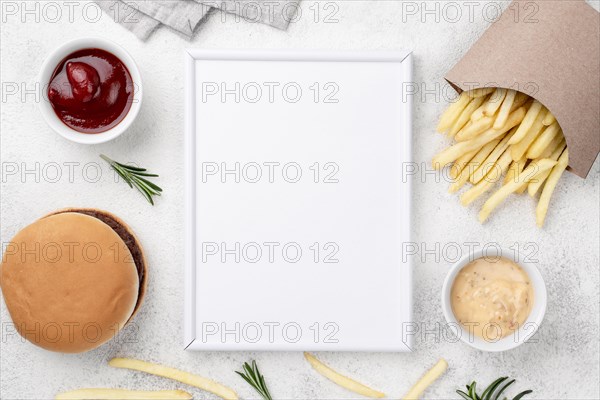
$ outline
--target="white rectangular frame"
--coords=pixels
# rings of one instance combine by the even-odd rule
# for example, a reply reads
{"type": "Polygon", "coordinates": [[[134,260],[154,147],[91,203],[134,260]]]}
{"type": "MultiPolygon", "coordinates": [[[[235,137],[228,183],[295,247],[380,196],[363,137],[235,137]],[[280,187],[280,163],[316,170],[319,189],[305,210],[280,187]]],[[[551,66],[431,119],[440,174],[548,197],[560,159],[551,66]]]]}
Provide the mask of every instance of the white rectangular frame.
{"type": "MultiPolygon", "coordinates": [[[[343,62],[369,62],[398,63],[403,75],[409,77],[408,81],[412,83],[413,71],[413,57],[411,51],[289,51],[267,50],[209,50],[187,49],[184,54],[186,72],[184,153],[185,165],[185,212],[184,216],[185,232],[185,261],[184,340],[184,349],[189,350],[214,351],[363,351],[382,352],[401,352],[412,351],[413,338],[411,334],[404,335],[396,346],[381,346],[377,344],[360,348],[350,348],[317,344],[300,348],[293,346],[208,345],[196,340],[196,251],[196,235],[194,226],[196,221],[195,196],[196,169],[195,146],[196,121],[195,117],[196,103],[196,90],[195,64],[197,60],[250,61],[304,61],[343,62]]],[[[402,156],[405,163],[412,163],[412,117],[413,99],[411,94],[404,92],[403,109],[399,111],[403,117],[403,128],[406,135],[402,149],[402,156]]],[[[401,194],[401,203],[407,211],[405,216],[407,223],[402,225],[402,237],[409,242],[411,237],[410,227],[412,222],[412,180],[408,177],[404,183],[406,189],[401,194]]],[[[412,261],[409,257],[406,263],[408,279],[402,288],[409,292],[407,310],[411,323],[413,314],[412,273],[413,268],[412,261]]]]}

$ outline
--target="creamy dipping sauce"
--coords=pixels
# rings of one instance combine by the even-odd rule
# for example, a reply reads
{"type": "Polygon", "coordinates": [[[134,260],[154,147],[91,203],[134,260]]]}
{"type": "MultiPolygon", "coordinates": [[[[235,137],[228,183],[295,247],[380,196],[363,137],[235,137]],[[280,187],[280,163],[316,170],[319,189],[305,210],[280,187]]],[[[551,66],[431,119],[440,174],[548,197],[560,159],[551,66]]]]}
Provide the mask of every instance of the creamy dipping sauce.
{"type": "Polygon", "coordinates": [[[532,309],[534,298],[534,293],[528,274],[518,265],[507,258],[497,258],[491,259],[479,258],[465,266],[458,274],[453,284],[451,292],[451,304],[454,315],[463,327],[477,336],[490,340],[495,340],[507,336],[520,328],[527,319],[532,309]]]}

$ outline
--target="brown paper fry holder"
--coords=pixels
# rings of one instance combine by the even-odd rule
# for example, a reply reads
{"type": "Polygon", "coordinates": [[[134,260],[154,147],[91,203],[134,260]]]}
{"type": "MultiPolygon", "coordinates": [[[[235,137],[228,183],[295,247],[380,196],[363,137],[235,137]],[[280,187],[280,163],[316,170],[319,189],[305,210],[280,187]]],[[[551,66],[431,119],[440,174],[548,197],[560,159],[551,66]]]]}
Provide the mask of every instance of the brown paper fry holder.
{"type": "Polygon", "coordinates": [[[446,80],[459,92],[480,87],[498,87],[515,89],[534,97],[547,107],[555,116],[562,129],[569,148],[569,169],[582,178],[587,176],[600,150],[600,14],[582,0],[557,0],[531,1],[514,2],[471,48],[446,76],[446,80]],[[533,9],[535,13],[526,18],[523,11],[518,18],[515,9],[533,9]]]}

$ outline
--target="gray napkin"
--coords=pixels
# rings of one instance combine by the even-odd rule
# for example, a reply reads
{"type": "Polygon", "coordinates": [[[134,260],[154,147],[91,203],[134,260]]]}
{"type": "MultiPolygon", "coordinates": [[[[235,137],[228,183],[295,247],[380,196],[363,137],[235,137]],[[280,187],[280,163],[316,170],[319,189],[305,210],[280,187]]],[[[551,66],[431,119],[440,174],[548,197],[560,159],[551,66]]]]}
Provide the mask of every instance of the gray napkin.
{"type": "Polygon", "coordinates": [[[131,31],[142,40],[147,39],[153,31],[163,24],[191,38],[197,26],[212,7],[220,9],[228,13],[236,14],[248,20],[267,24],[280,29],[286,29],[295,16],[300,0],[163,0],[95,0],[105,12],[117,22],[131,31]]]}
{"type": "Polygon", "coordinates": [[[171,0],[167,1],[163,0],[126,0],[128,4],[136,8],[141,12],[167,26],[191,38],[197,25],[208,12],[211,7],[194,1],[182,0],[171,0]]]}

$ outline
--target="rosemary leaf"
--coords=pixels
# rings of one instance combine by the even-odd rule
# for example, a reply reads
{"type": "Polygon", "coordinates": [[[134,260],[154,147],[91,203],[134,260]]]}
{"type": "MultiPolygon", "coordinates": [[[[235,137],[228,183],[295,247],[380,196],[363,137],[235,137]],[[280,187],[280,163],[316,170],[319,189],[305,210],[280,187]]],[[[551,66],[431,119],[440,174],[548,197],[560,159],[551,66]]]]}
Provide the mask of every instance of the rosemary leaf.
{"type": "Polygon", "coordinates": [[[261,375],[259,370],[255,361],[253,360],[251,366],[248,362],[244,363],[243,368],[242,368],[244,372],[234,371],[239,375],[259,393],[264,400],[272,400],[271,396],[268,389],[263,376],[261,375]]]}
{"type": "Polygon", "coordinates": [[[154,205],[153,196],[160,196],[163,189],[143,177],[158,177],[158,175],[146,172],[146,168],[137,167],[117,162],[102,154],[99,156],[107,162],[124,181],[128,184],[130,188],[136,188],[146,199],[151,205],[154,205]]]}
{"type": "MultiPolygon", "coordinates": [[[[483,392],[481,396],[477,395],[476,382],[474,381],[466,386],[467,391],[457,390],[456,393],[466,400],[500,400],[503,392],[516,381],[513,379],[511,380],[507,377],[500,377],[490,384],[483,392]]],[[[533,392],[532,390],[525,390],[516,395],[512,400],[521,400],[524,396],[533,392]]],[[[503,399],[508,400],[505,396],[503,399]]]]}

